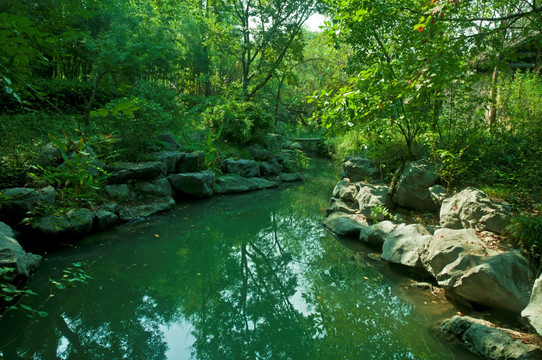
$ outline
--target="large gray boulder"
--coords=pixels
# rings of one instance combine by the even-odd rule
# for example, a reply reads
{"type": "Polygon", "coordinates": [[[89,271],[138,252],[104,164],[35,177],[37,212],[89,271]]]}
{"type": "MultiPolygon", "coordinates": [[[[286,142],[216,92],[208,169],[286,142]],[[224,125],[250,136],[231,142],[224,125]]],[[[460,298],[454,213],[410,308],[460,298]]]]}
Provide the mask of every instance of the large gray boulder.
{"type": "MultiPolygon", "coordinates": [[[[340,212],[349,214],[353,214],[357,213],[357,209],[356,209],[352,206],[355,204],[346,203],[343,201],[334,197],[333,196],[330,200],[330,204],[328,208],[326,209],[326,213],[329,214],[336,212],[340,212]]],[[[357,204],[354,205],[357,207],[357,204]]]]}
{"type": "Polygon", "coordinates": [[[343,164],[343,169],[344,177],[349,179],[353,182],[365,181],[372,178],[376,175],[378,171],[371,163],[369,159],[363,157],[357,156],[349,156],[344,159],[343,164]]]}
{"type": "Polygon", "coordinates": [[[371,211],[374,207],[380,206],[384,206],[386,202],[386,198],[388,193],[388,187],[383,185],[379,185],[363,184],[360,183],[358,192],[355,199],[358,205],[359,212],[366,217],[370,217],[371,211]]]}
{"type": "MultiPolygon", "coordinates": [[[[507,311],[516,314],[520,314],[524,308],[528,305],[531,294],[532,285],[535,274],[528,260],[518,251],[510,251],[505,253],[493,256],[487,257],[479,264],[473,261],[474,256],[470,256],[473,266],[464,268],[464,273],[449,285],[452,291],[456,294],[470,301],[490,307],[507,311]]],[[[465,263],[461,264],[462,268],[465,263]]]]}
{"type": "Polygon", "coordinates": [[[213,188],[215,181],[215,175],[212,171],[206,170],[204,171],[195,173],[173,174],[168,176],[169,181],[178,194],[199,197],[209,197],[213,195],[213,188]]]}
{"type": "Polygon", "coordinates": [[[397,225],[389,221],[384,221],[377,223],[370,226],[363,227],[360,232],[360,241],[374,245],[382,247],[384,243],[389,237],[393,236],[393,232],[397,229],[397,225]]]}
{"type": "Polygon", "coordinates": [[[174,199],[170,197],[161,197],[154,200],[150,203],[136,205],[129,207],[125,207],[121,208],[119,216],[122,222],[136,222],[146,220],[151,216],[174,209],[176,204],[174,199]]]}
{"type": "Polygon", "coordinates": [[[189,173],[198,172],[203,169],[203,166],[205,161],[205,157],[202,151],[193,151],[195,152],[182,153],[182,157],[178,163],[174,173],[189,173]]]}
{"type": "Polygon", "coordinates": [[[175,138],[175,137],[172,133],[166,133],[158,135],[152,140],[157,140],[161,142],[167,150],[173,150],[173,151],[178,149],[181,147],[179,143],[178,144],[175,138]]]}
{"type": "Polygon", "coordinates": [[[421,259],[421,254],[429,243],[432,237],[428,230],[421,225],[417,224],[400,224],[385,240],[382,246],[382,253],[381,258],[389,262],[406,266],[420,273],[426,274],[421,259]]]}
{"type": "Polygon", "coordinates": [[[472,187],[468,187],[454,196],[443,201],[440,212],[440,225],[451,229],[472,228],[482,231],[485,230],[497,233],[502,233],[510,221],[509,211],[506,205],[493,202],[481,191],[472,187]]]}
{"type": "Polygon", "coordinates": [[[407,164],[397,184],[396,190],[392,200],[397,204],[408,209],[419,210],[434,210],[438,209],[439,204],[435,202],[429,189],[434,185],[437,179],[436,168],[432,165],[426,163],[422,161],[418,161],[407,164]]]}
{"type": "Polygon", "coordinates": [[[542,336],[542,274],[535,282],[532,291],[529,303],[527,307],[523,310],[521,314],[525,322],[540,335],[542,336]]]}
{"type": "Polygon", "coordinates": [[[360,230],[364,227],[369,225],[364,218],[358,215],[351,215],[337,212],[330,215],[323,221],[323,225],[331,231],[336,234],[342,236],[347,236],[357,238],[359,238],[360,230]]]}
{"type": "Polygon", "coordinates": [[[272,162],[261,162],[260,165],[260,170],[261,176],[268,177],[277,176],[278,174],[279,176],[282,171],[283,167],[276,161],[272,162]]]}
{"type": "Polygon", "coordinates": [[[225,173],[230,174],[236,174],[247,178],[254,177],[258,177],[260,174],[260,168],[259,163],[253,160],[248,160],[242,159],[238,160],[230,159],[225,159],[222,164],[223,170],[224,168],[225,173]]]}
{"type": "Polygon", "coordinates": [[[165,170],[165,174],[168,175],[176,172],[178,165],[185,155],[186,154],[178,151],[160,151],[162,152],[157,152],[153,154],[157,161],[162,162],[165,170]]]}
{"type": "Polygon", "coordinates": [[[88,234],[91,232],[94,219],[94,215],[89,209],[72,209],[65,214],[57,215],[52,214],[39,218],[32,224],[36,230],[49,237],[68,238],[78,238],[88,234]]]}
{"type": "Polygon", "coordinates": [[[165,178],[160,178],[150,182],[141,182],[135,183],[134,188],[137,192],[143,195],[149,196],[162,197],[170,197],[174,195],[174,191],[172,186],[170,182],[165,178]]]}
{"type": "Polygon", "coordinates": [[[480,240],[473,229],[462,229],[458,230],[450,229],[440,229],[434,232],[433,237],[424,251],[422,257],[422,261],[426,269],[437,279],[439,286],[446,287],[453,287],[457,281],[468,269],[481,264],[491,255],[498,255],[497,251],[487,249],[484,242],[480,240]]]}
{"type": "Polygon", "coordinates": [[[127,184],[119,184],[115,185],[107,185],[103,188],[108,197],[116,201],[123,202],[127,202],[134,201],[136,197],[136,193],[132,192],[127,184]]]}
{"type": "Polygon", "coordinates": [[[440,327],[443,332],[452,334],[464,342],[471,351],[480,355],[485,359],[503,360],[507,359],[528,360],[542,359],[542,350],[534,345],[521,341],[526,338],[527,334],[508,329],[500,328],[490,322],[466,316],[462,317],[457,315],[452,318],[442,322],[440,327]]]}
{"type": "Polygon", "coordinates": [[[247,148],[247,149],[255,160],[260,161],[269,161],[273,159],[274,155],[271,151],[267,150],[256,144],[257,145],[252,145],[248,147],[247,148]]]}
{"type": "Polygon", "coordinates": [[[108,181],[113,184],[120,184],[129,181],[145,181],[154,179],[161,176],[165,175],[166,171],[164,163],[160,161],[153,161],[151,162],[143,162],[137,163],[119,162],[112,165],[107,169],[112,173],[108,178],[108,181]]]}
{"type": "Polygon", "coordinates": [[[38,269],[42,258],[41,256],[25,252],[18,242],[16,241],[12,230],[9,226],[2,222],[0,222],[0,267],[9,267],[15,269],[15,273],[12,274],[12,278],[20,274],[28,277],[30,274],[38,269]]]}
{"type": "Polygon", "coordinates": [[[99,210],[95,213],[95,217],[94,226],[98,231],[102,231],[107,229],[113,226],[118,222],[119,218],[119,216],[113,212],[105,210],[101,209],[103,210],[99,210]]]}
{"type": "Polygon", "coordinates": [[[236,193],[273,188],[278,186],[277,182],[261,178],[245,178],[238,175],[227,175],[216,179],[215,186],[215,190],[217,194],[223,194],[236,193]]]}
{"type": "Polygon", "coordinates": [[[347,203],[353,203],[357,202],[356,197],[358,193],[360,188],[359,184],[353,183],[347,178],[343,178],[337,183],[333,190],[332,195],[334,198],[339,199],[347,203]]]}
{"type": "Polygon", "coordinates": [[[56,200],[57,194],[56,190],[51,186],[40,189],[26,188],[14,188],[4,189],[0,192],[4,203],[1,209],[2,218],[9,220],[13,222],[18,222],[30,212],[34,211],[38,205],[54,204],[56,200]]]}

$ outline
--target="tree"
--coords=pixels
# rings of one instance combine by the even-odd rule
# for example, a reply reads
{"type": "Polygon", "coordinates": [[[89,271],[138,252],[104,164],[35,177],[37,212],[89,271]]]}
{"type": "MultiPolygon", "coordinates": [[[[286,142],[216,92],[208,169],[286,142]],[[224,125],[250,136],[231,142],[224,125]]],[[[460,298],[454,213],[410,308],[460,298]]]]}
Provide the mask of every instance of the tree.
{"type": "Polygon", "coordinates": [[[316,9],[316,0],[305,1],[299,0],[264,1],[244,0],[232,0],[229,4],[232,15],[236,22],[233,32],[239,36],[240,41],[238,54],[242,69],[242,93],[244,100],[249,100],[268,83],[294,43],[299,40],[303,24],[316,9]]]}

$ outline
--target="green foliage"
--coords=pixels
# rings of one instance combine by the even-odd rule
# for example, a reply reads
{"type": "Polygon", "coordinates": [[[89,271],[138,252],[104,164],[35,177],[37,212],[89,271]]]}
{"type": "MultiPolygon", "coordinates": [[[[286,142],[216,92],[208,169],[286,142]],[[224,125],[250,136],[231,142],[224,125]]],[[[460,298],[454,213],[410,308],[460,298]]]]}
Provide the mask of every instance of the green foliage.
{"type": "Polygon", "coordinates": [[[38,294],[30,289],[26,288],[19,289],[12,284],[15,270],[14,268],[6,267],[0,267],[0,310],[4,310],[0,314],[0,321],[7,311],[18,310],[23,310],[27,312],[27,316],[35,320],[41,317],[47,317],[48,313],[44,311],[40,310],[46,302],[52,298],[56,290],[63,290],[67,288],[73,287],[79,284],[87,284],[92,277],[84,270],[85,263],[81,262],[72,263],[73,266],[63,270],[63,274],[61,278],[57,280],[49,279],[51,286],[49,295],[41,305],[34,307],[23,303],[31,296],[37,296],[38,294]]]}
{"type": "Polygon", "coordinates": [[[512,219],[511,223],[507,228],[506,232],[514,245],[519,247],[529,253],[533,258],[539,262],[542,262],[542,216],[538,215],[536,216],[518,216],[512,219]]]}
{"type": "Polygon", "coordinates": [[[50,134],[49,137],[51,141],[60,152],[64,163],[58,167],[52,167],[42,168],[38,166],[42,171],[41,176],[35,175],[34,176],[57,188],[59,199],[59,203],[66,207],[71,206],[82,206],[90,203],[91,200],[95,200],[97,192],[105,182],[108,175],[99,165],[96,158],[90,153],[82,137],[76,144],[66,137],[70,143],[70,147],[54,136],[50,134]]]}
{"type": "Polygon", "coordinates": [[[208,169],[216,173],[220,173],[219,158],[219,153],[217,147],[216,149],[215,141],[219,140],[223,129],[223,127],[221,127],[216,135],[214,134],[212,130],[209,130],[206,142],[204,144],[204,150],[205,162],[204,166],[208,169]]]}
{"type": "Polygon", "coordinates": [[[103,108],[96,110],[91,113],[96,122],[98,122],[103,132],[116,140],[115,147],[120,153],[121,157],[128,160],[136,160],[149,149],[151,138],[168,129],[174,124],[175,118],[173,114],[163,109],[161,105],[152,101],[141,98],[120,98],[109,103],[103,108]]]}
{"type": "Polygon", "coordinates": [[[500,122],[499,125],[506,130],[525,136],[530,139],[534,140],[542,138],[542,103],[540,100],[542,97],[542,81],[539,74],[528,71],[523,73],[518,71],[512,76],[504,77],[499,87],[499,91],[501,97],[498,109],[501,113],[499,117],[500,122]]]}
{"type": "Polygon", "coordinates": [[[389,219],[390,220],[395,220],[396,218],[395,216],[391,214],[389,210],[383,205],[377,205],[379,206],[372,207],[371,210],[370,216],[373,222],[377,223],[381,221],[389,219]]]}
{"type": "Polygon", "coordinates": [[[87,284],[92,278],[83,268],[85,263],[81,262],[77,262],[72,264],[73,266],[63,270],[63,274],[61,278],[57,280],[49,279],[50,283],[57,289],[62,290],[75,286],[79,283],[80,284],[87,284]]]}
{"type": "Polygon", "coordinates": [[[222,138],[227,142],[240,146],[244,146],[250,143],[261,141],[264,135],[271,131],[272,127],[272,118],[264,109],[262,105],[252,102],[244,102],[233,100],[225,100],[224,103],[207,109],[202,115],[205,126],[217,134],[221,130],[222,138]]]}

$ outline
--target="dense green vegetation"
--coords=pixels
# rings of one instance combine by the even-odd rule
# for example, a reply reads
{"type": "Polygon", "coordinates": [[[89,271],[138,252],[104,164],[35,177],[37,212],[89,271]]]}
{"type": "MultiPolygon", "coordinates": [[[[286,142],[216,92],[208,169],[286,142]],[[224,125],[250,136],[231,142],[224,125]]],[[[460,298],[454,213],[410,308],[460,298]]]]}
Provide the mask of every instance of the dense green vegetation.
{"type": "MultiPolygon", "coordinates": [[[[186,150],[206,150],[213,153],[206,163],[211,167],[220,156],[239,156],[244,146],[261,141],[264,134],[326,136],[330,151],[337,157],[362,153],[379,165],[384,179],[389,180],[401,163],[426,156],[439,165],[441,182],[449,188],[475,184],[492,197],[512,202],[519,213],[540,216],[542,157],[542,83],[540,78],[541,20],[542,8],[534,1],[511,1],[394,0],[390,1],[348,0],[303,1],[297,0],[258,1],[234,0],[203,1],[185,0],[79,0],[5,0],[0,5],[0,188],[37,183],[53,183],[60,178],[47,169],[36,167],[41,147],[53,137],[76,144],[80,138],[108,160],[141,160],[149,150],[160,150],[161,144],[153,139],[158,133],[171,132],[186,150]],[[327,31],[312,33],[302,26],[314,12],[328,15],[327,31]]],[[[70,176],[84,176],[75,165],[70,176]]],[[[540,231],[532,241],[519,243],[540,243],[540,231]]]]}

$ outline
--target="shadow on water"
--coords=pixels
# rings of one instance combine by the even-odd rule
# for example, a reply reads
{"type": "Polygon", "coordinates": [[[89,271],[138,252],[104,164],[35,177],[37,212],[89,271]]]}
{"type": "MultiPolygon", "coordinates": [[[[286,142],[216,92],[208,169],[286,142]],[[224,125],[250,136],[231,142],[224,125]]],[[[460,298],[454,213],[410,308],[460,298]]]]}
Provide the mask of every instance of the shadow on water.
{"type": "Polygon", "coordinates": [[[353,252],[320,226],[333,187],[337,181],[335,169],[326,163],[320,161],[304,183],[279,189],[231,196],[225,196],[178,205],[176,210],[149,222],[119,227],[84,239],[75,248],[65,249],[47,257],[42,267],[30,282],[31,288],[40,293],[30,305],[37,308],[49,292],[48,279],[61,276],[63,269],[78,261],[89,261],[86,270],[93,278],[89,283],[60,292],[42,307],[50,315],[27,328],[28,319],[21,313],[8,313],[0,324],[0,350],[6,359],[28,358],[37,359],[387,359],[475,359],[467,353],[454,353],[431,334],[430,327],[437,320],[451,315],[454,310],[447,305],[436,304],[424,309],[422,300],[413,299],[404,288],[404,279],[375,261],[359,262],[353,252]]]}

